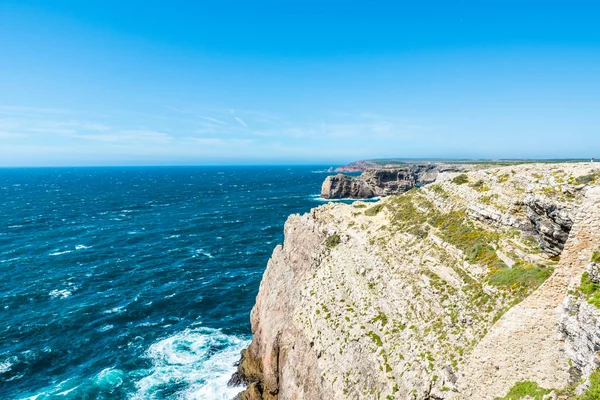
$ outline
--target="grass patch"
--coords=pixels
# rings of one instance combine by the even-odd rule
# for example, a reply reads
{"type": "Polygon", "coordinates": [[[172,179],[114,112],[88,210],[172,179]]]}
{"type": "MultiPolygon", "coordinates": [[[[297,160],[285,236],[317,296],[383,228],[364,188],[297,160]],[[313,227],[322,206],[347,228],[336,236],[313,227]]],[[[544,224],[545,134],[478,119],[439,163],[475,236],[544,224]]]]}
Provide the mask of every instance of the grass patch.
{"type": "Polygon", "coordinates": [[[325,243],[326,247],[331,248],[335,247],[336,246],[340,243],[341,243],[341,239],[339,235],[337,233],[333,233],[335,234],[330,235],[325,239],[325,243]]]}
{"type": "Polygon", "coordinates": [[[590,376],[590,387],[586,391],[576,398],[576,400],[595,400],[600,399],[600,370],[595,370],[590,376]]]}
{"type": "Polygon", "coordinates": [[[509,174],[504,174],[500,176],[499,176],[497,181],[499,182],[497,183],[503,183],[507,181],[508,181],[509,178],[509,174]]]}
{"type": "Polygon", "coordinates": [[[587,302],[595,306],[595,307],[600,308],[600,284],[595,283],[591,281],[587,272],[584,272],[581,278],[579,289],[580,293],[586,296],[587,302]]]}
{"type": "Polygon", "coordinates": [[[501,398],[497,398],[497,400],[517,400],[525,398],[527,396],[529,396],[535,400],[542,400],[543,396],[550,393],[553,390],[546,389],[539,387],[536,382],[528,381],[524,381],[520,382],[517,382],[510,390],[507,395],[501,398]]]}
{"type": "Polygon", "coordinates": [[[488,283],[495,286],[504,287],[522,298],[538,288],[553,272],[553,268],[549,267],[537,266],[520,261],[514,264],[512,268],[505,267],[494,271],[488,276],[488,283]]]}
{"type": "Polygon", "coordinates": [[[365,210],[364,213],[367,216],[374,216],[376,215],[383,209],[384,205],[382,204],[376,204],[376,205],[372,207],[365,210]]]}
{"type": "Polygon", "coordinates": [[[353,207],[356,208],[366,208],[367,206],[365,204],[361,203],[353,203],[353,207]]]}
{"type": "Polygon", "coordinates": [[[600,251],[595,251],[592,256],[590,261],[594,263],[600,263],[600,251]]]}
{"type": "Polygon", "coordinates": [[[464,184],[468,182],[468,176],[465,174],[460,174],[452,179],[451,182],[460,185],[464,184]]]}

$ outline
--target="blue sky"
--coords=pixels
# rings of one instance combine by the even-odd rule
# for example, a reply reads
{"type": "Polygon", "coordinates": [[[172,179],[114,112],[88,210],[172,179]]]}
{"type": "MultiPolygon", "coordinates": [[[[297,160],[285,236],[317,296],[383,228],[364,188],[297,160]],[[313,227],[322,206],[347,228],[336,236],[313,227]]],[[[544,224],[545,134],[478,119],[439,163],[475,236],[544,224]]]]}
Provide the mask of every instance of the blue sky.
{"type": "Polygon", "coordinates": [[[312,163],[338,164],[364,158],[404,157],[409,158],[515,158],[600,157],[600,3],[576,1],[294,1],[92,1],[0,1],[0,166],[73,165],[134,165],[312,163]]]}

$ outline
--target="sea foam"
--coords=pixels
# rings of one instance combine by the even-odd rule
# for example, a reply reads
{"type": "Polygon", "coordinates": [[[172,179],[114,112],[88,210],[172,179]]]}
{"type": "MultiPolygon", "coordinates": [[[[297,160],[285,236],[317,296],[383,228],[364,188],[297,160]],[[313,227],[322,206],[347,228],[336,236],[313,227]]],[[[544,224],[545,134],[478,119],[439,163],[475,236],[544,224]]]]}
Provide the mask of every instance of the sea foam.
{"type": "Polygon", "coordinates": [[[141,379],[136,383],[137,391],[133,399],[144,399],[153,398],[166,382],[174,381],[186,384],[186,388],[179,398],[190,399],[217,399],[230,400],[244,388],[238,387],[231,387],[227,384],[231,376],[235,371],[235,364],[239,357],[240,351],[249,344],[249,340],[235,336],[225,334],[218,330],[206,328],[195,328],[186,330],[152,344],[146,352],[146,357],[151,360],[153,366],[149,375],[141,379]]]}

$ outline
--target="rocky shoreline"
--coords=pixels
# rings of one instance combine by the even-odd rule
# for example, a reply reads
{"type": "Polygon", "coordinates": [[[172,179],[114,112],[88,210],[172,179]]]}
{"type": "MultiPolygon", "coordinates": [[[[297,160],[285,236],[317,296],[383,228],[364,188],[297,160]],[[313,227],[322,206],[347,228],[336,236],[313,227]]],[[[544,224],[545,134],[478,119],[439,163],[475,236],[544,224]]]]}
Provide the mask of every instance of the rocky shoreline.
{"type": "MultiPolygon", "coordinates": [[[[276,247],[268,263],[251,316],[253,338],[231,382],[248,386],[238,399],[495,399],[529,388],[552,398],[570,398],[588,389],[600,364],[596,351],[600,345],[600,170],[590,162],[565,164],[530,164],[462,171],[437,170],[434,178],[423,169],[423,178],[416,178],[412,169],[392,172],[397,181],[432,180],[426,185],[394,196],[384,176],[376,186],[387,197],[376,203],[326,204],[304,215],[291,215],[286,223],[284,244],[276,247]]],[[[396,193],[403,191],[404,185],[393,183],[396,193]]]]}
{"type": "Polygon", "coordinates": [[[434,182],[440,172],[458,172],[470,170],[472,165],[448,164],[429,164],[409,164],[400,167],[368,168],[359,176],[352,176],[341,174],[327,177],[322,186],[321,197],[327,199],[335,199],[348,198],[363,199],[386,196],[403,193],[413,188],[434,182]]]}

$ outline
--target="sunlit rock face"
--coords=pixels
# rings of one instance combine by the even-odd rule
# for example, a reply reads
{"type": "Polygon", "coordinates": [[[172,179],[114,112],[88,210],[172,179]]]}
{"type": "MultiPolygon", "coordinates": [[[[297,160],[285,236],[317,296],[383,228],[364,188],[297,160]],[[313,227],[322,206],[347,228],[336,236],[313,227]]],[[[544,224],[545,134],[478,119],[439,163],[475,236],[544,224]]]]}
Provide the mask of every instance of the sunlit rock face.
{"type": "MultiPolygon", "coordinates": [[[[437,172],[434,182],[372,203],[326,204],[304,215],[291,215],[286,223],[284,244],[276,247],[266,269],[251,316],[253,340],[243,356],[236,379],[249,385],[240,399],[491,399],[504,396],[517,382],[532,381],[547,389],[563,389],[594,369],[598,325],[595,310],[577,294],[569,301],[568,293],[578,288],[581,276],[600,243],[600,189],[594,164],[532,164],[454,172],[437,172]],[[585,185],[576,183],[580,176],[593,176],[585,185]]],[[[391,178],[404,177],[416,184],[415,175],[394,172],[391,178]]],[[[388,175],[376,175],[375,182],[387,182],[388,175]]]]}

